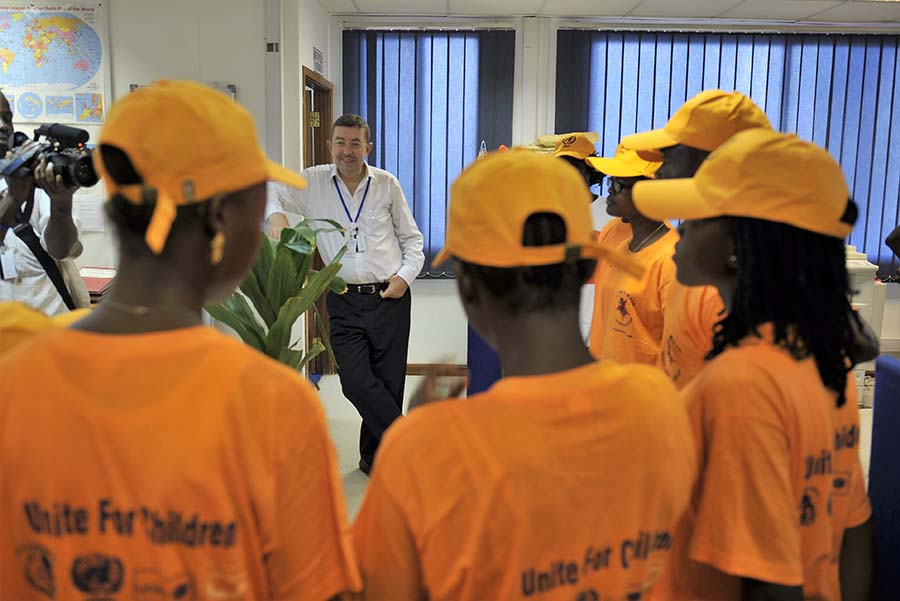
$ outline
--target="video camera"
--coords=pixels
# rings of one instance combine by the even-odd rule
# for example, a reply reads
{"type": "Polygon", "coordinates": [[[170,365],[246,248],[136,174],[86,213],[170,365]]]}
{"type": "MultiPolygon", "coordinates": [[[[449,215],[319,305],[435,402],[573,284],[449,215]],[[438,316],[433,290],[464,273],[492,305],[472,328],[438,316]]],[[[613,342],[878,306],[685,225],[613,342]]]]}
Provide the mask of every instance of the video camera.
{"type": "Polygon", "coordinates": [[[28,136],[21,132],[16,132],[12,140],[11,148],[13,153],[11,158],[0,157],[0,175],[33,176],[33,171],[43,159],[53,165],[54,173],[61,176],[65,186],[91,187],[95,185],[99,179],[93,166],[92,151],[85,146],[89,139],[89,132],[76,128],[58,124],[41,125],[34,132],[34,141],[38,143],[28,150],[23,152],[20,147],[28,141],[28,136]],[[47,138],[40,142],[41,137],[47,138]]]}

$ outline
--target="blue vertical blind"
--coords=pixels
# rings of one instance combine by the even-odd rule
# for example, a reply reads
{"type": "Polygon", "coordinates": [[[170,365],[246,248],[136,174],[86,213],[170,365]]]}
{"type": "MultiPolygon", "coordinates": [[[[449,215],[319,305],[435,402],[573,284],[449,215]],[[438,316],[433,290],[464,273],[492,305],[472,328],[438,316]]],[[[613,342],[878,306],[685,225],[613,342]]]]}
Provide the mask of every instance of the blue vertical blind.
{"type": "Polygon", "coordinates": [[[398,177],[416,220],[424,236],[427,262],[425,275],[444,276],[443,270],[431,271],[430,262],[444,244],[449,186],[465,166],[476,158],[479,148],[478,128],[479,94],[479,32],[367,32],[344,32],[344,110],[362,115],[372,128],[374,148],[368,163],[392,173],[398,177]]]}
{"type": "MultiPolygon", "coordinates": [[[[750,96],[767,114],[774,128],[793,133],[827,148],[843,167],[852,196],[861,209],[859,219],[849,241],[887,272],[896,270],[896,262],[882,240],[898,225],[898,200],[900,193],[900,37],[884,35],[818,35],[631,32],[590,32],[560,31],[561,64],[580,47],[589,60],[589,94],[581,107],[587,114],[580,123],[588,130],[600,132],[603,153],[611,156],[622,136],[662,126],[684,101],[705,89],[737,90],[750,96]]],[[[557,85],[557,103],[578,81],[567,81],[564,67],[560,71],[564,81],[557,85]]],[[[563,115],[557,110],[557,126],[580,124],[576,117],[563,115]]],[[[579,104],[563,97],[563,106],[570,111],[579,104]]]]}

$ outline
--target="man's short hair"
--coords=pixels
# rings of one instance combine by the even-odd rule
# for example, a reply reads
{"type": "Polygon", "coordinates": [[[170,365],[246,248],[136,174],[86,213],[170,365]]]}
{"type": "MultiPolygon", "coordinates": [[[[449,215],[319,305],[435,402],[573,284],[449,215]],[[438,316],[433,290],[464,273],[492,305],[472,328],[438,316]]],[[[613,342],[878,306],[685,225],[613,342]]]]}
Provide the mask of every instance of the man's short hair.
{"type": "Polygon", "coordinates": [[[366,143],[371,142],[371,130],[365,119],[359,115],[350,113],[341,116],[334,122],[332,130],[332,138],[334,135],[334,131],[338,126],[351,127],[357,127],[363,129],[366,143]]]}

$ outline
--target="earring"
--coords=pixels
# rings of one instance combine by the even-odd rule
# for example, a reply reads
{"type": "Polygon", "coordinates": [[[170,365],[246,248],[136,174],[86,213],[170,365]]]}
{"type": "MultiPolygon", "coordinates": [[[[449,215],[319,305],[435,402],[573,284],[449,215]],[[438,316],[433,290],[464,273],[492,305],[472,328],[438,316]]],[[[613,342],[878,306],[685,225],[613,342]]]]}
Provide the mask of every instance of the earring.
{"type": "Polygon", "coordinates": [[[225,241],[225,235],[219,230],[213,238],[210,245],[211,247],[211,257],[210,259],[213,266],[219,265],[223,259],[224,255],[225,241]]]}
{"type": "Polygon", "coordinates": [[[736,268],[738,267],[738,260],[736,255],[734,254],[733,254],[729,256],[728,262],[731,267],[736,268]]]}

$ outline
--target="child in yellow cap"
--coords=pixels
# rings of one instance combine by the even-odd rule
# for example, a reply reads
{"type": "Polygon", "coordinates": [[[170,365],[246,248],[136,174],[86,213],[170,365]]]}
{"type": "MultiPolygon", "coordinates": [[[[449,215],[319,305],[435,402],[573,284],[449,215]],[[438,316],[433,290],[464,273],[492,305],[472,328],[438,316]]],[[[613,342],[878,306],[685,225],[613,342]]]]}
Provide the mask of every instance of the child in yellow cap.
{"type": "Polygon", "coordinates": [[[693,425],[700,475],[689,509],[677,532],[670,567],[651,598],[663,600],[813,599],[817,600],[866,599],[871,548],[866,526],[847,542],[848,528],[865,524],[870,515],[858,454],[842,450],[855,447],[860,437],[855,405],[847,399],[853,384],[847,381],[854,347],[843,239],[850,234],[857,214],[838,164],[822,149],[795,136],[760,128],[740,131],[705,160],[693,179],[658,180],[635,185],[634,199],[639,211],[657,219],[685,219],[675,257],[679,280],[687,286],[714,285],[728,312],[714,334],[711,359],[682,395],[693,425]],[[839,573],[855,574],[840,582],[839,573]]]}
{"type": "Polygon", "coordinates": [[[635,207],[631,198],[631,189],[639,181],[653,178],[660,164],[640,157],[635,151],[620,145],[613,158],[587,158],[590,167],[610,177],[609,194],[606,200],[606,212],[615,218],[600,231],[597,239],[599,244],[629,255],[644,267],[644,277],[636,279],[612,263],[600,259],[594,278],[595,289],[589,346],[594,356],[602,360],[655,365],[659,354],[663,331],[663,317],[667,289],[674,276],[674,266],[671,259],[677,235],[668,224],[642,215],[635,207]]]}
{"type": "Polygon", "coordinates": [[[334,452],[317,396],[296,373],[200,323],[203,303],[224,300],[245,277],[261,242],[267,180],[303,187],[302,178],[265,159],[250,115],[230,98],[204,85],[186,82],[161,82],[128,95],[112,107],[101,132],[95,163],[109,194],[107,209],[122,249],[116,284],[108,299],[74,326],[37,335],[0,360],[0,525],[0,598],[326,599],[361,586],[352,556],[334,452]]]}
{"type": "Polygon", "coordinates": [[[353,533],[368,599],[639,599],[657,580],[672,543],[672,530],[683,511],[695,472],[684,413],[669,379],[655,368],[596,362],[581,342],[577,316],[580,290],[599,257],[639,275],[633,260],[593,243],[586,187],[577,172],[559,159],[513,150],[475,162],[452,186],[447,245],[435,261],[457,258],[458,289],[471,324],[499,353],[505,377],[486,392],[461,400],[441,402],[415,409],[388,431],[353,533]]]}
{"type": "MultiPolygon", "coordinates": [[[[738,92],[727,92],[720,90],[707,90],[693,97],[678,109],[663,128],[628,136],[623,141],[646,158],[662,162],[656,173],[656,179],[692,177],[707,156],[737,132],[753,128],[771,129],[768,119],[763,111],[748,97],[738,92]]],[[[687,287],[676,281],[671,281],[664,300],[663,329],[657,363],[673,380],[679,389],[686,387],[702,368],[712,345],[712,333],[716,323],[723,317],[723,305],[715,289],[710,286],[687,287]]]]}

